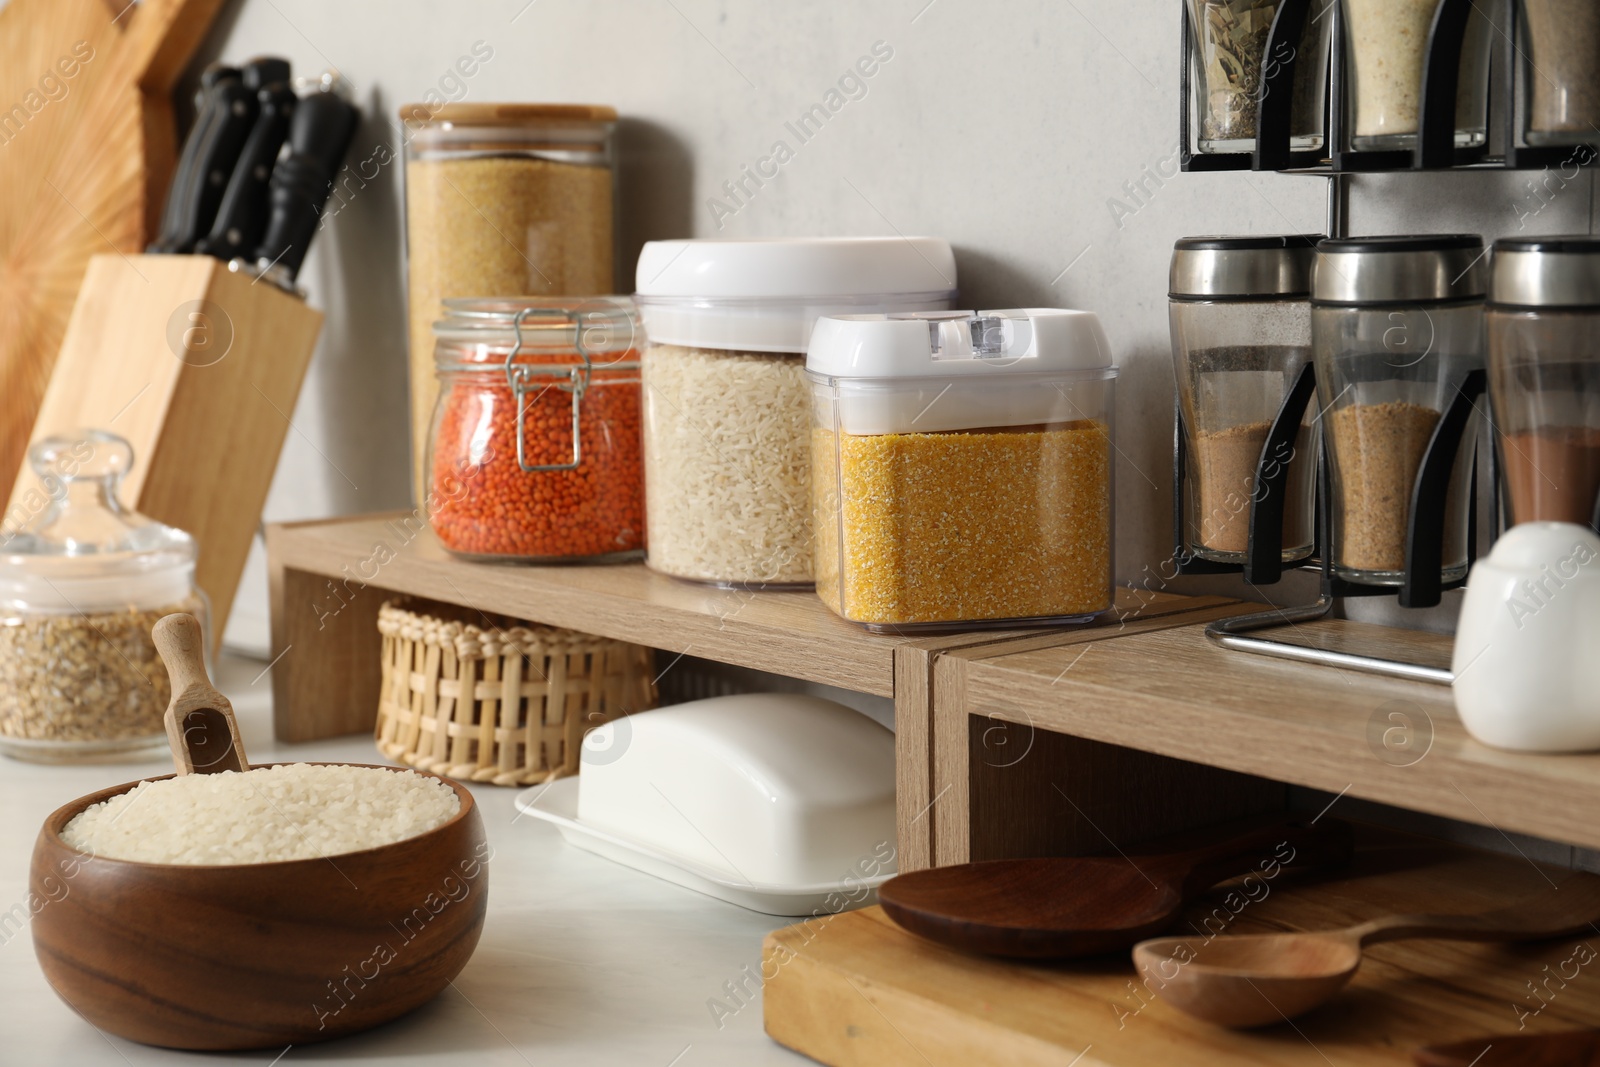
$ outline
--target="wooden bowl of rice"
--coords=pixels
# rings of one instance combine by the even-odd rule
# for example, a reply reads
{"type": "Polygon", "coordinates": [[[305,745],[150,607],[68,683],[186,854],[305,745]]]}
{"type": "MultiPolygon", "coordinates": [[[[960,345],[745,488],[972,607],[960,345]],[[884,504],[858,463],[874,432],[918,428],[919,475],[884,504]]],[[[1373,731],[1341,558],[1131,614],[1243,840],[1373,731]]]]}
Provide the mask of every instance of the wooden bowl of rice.
{"type": "MultiPolygon", "coordinates": [[[[436,778],[459,797],[459,810],[434,827],[393,843],[314,858],[252,863],[155,863],[98,856],[69,845],[62,834],[75,815],[136,788],[136,782],[110,788],[66,804],[47,819],[36,841],[30,877],[33,940],[41,968],[55,991],[86,1020],[109,1033],[150,1045],[196,1050],[276,1049],[348,1035],[387,1022],[424,1004],[443,990],[467,963],[479,939],[486,914],[489,847],[472,794],[457,782],[436,778]]],[[[389,773],[418,774],[404,769],[372,767],[389,773]]]]}

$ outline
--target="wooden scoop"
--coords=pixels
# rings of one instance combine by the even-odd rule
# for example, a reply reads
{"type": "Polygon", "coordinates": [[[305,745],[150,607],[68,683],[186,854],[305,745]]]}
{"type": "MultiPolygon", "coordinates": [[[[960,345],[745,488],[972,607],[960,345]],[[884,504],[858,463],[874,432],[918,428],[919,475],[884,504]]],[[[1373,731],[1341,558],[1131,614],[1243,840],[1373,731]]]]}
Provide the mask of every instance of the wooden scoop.
{"type": "Polygon", "coordinates": [[[1411,1057],[1418,1067],[1600,1067],[1600,1030],[1572,1030],[1567,1033],[1506,1033],[1443,1045],[1432,1045],[1415,1050],[1411,1057]]]}
{"type": "Polygon", "coordinates": [[[1221,882],[1251,873],[1266,881],[1288,867],[1305,870],[1340,867],[1349,861],[1353,849],[1351,829],[1332,819],[1320,826],[1278,822],[1185,851],[1132,856],[1069,857],[987,861],[917,871],[895,877],[878,888],[879,902],[891,919],[914,934],[959,950],[1002,957],[1042,959],[1078,957],[1125,950],[1140,940],[1166,929],[1189,900],[1221,882]]]}
{"type": "Polygon", "coordinates": [[[231,703],[211,685],[204,666],[202,633],[198,621],[191,614],[177,613],[160,618],[153,628],[153,640],[168,670],[173,696],[163,719],[178,775],[249,770],[249,766],[231,703]]]}
{"type": "Polygon", "coordinates": [[[1600,1031],[1590,1030],[1548,1034],[1529,1035],[1525,1034],[1499,1035],[1422,1048],[1413,1052],[1413,1060],[1420,1067],[1600,1067],[1600,1031]]]}
{"type": "Polygon", "coordinates": [[[1396,940],[1423,938],[1495,942],[1531,940],[1592,931],[1600,915],[1600,878],[1577,874],[1556,888],[1502,908],[1474,915],[1392,915],[1340,930],[1283,934],[1157,939],[1135,946],[1132,959],[1154,995],[1193,1016],[1228,1028],[1260,1027],[1292,1018],[1331,1000],[1354,976],[1366,945],[1396,940]]]}

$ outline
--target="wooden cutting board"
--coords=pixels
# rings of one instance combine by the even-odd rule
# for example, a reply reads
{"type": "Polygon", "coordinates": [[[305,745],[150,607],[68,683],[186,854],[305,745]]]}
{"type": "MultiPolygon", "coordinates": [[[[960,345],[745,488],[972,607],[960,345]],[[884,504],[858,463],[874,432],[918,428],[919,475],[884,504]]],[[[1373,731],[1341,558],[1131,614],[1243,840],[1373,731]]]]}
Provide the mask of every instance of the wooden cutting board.
{"type": "Polygon", "coordinates": [[[171,102],[172,89],[222,4],[218,0],[13,0],[0,10],[0,500],[9,497],[90,256],[97,253],[136,254],[153,234],[176,161],[177,141],[171,102]]]}

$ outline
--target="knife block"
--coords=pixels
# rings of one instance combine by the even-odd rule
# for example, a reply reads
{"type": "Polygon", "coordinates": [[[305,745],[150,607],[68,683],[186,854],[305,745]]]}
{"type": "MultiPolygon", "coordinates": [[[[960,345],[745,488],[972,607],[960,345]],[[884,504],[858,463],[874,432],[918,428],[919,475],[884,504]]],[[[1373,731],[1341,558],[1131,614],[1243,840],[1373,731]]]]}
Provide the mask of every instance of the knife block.
{"type": "MultiPolygon", "coordinates": [[[[89,262],[30,440],[79,428],[104,429],[130,441],[135,461],[119,492],[123,503],[157,520],[191,533],[198,543],[197,583],[210,599],[212,643],[220,642],[323,318],[299,298],[207,256],[99,254],[89,262]]],[[[42,484],[24,460],[4,518],[9,530],[37,514],[46,501],[42,484]]]]}

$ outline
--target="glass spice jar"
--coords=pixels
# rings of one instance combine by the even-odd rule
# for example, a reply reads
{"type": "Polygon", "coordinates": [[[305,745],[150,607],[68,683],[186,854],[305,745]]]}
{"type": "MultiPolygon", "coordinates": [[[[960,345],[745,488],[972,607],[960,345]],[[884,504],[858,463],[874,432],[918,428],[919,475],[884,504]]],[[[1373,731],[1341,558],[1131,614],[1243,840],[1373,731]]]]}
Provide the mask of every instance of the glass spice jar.
{"type": "MultiPolygon", "coordinates": [[[[1338,578],[1367,585],[1403,585],[1416,482],[1437,428],[1469,373],[1484,366],[1484,247],[1478,235],[1329,238],[1319,243],[1312,290],[1312,338],[1322,429],[1329,459],[1333,569],[1338,578]]],[[[1471,485],[1478,415],[1472,414],[1450,473],[1443,528],[1441,583],[1455,582],[1466,575],[1472,508],[1471,485]]]]}
{"type": "MultiPolygon", "coordinates": [[[[1193,51],[1193,83],[1199,121],[1198,150],[1203,153],[1250,152],[1256,147],[1260,88],[1266,75],[1287,58],[1286,54],[1268,55],[1268,38],[1282,0],[1189,0],[1193,51]]],[[[1291,110],[1290,148],[1297,151],[1321,148],[1324,142],[1324,110],[1328,54],[1328,19],[1312,14],[1293,53],[1295,64],[1291,110]]]]}
{"type": "Polygon", "coordinates": [[[539,562],[612,561],[637,557],[644,545],[644,502],[640,428],[641,400],[635,312],[626,298],[604,297],[585,299],[457,299],[445,301],[446,318],[435,325],[435,359],[440,388],[429,448],[430,489],[423,503],[436,537],[451,554],[471,559],[539,562]]]}
{"type": "Polygon", "coordinates": [[[126,509],[117,498],[117,485],[133,464],[132,448],[123,438],[101,431],[79,431],[38,441],[28,455],[43,488],[17,502],[0,537],[0,753],[29,761],[59,763],[98,759],[167,745],[163,717],[170,699],[169,676],[152,640],[151,629],[162,616],[183,611],[207,622],[206,601],[195,585],[196,544],[188,534],[126,509]]]}

